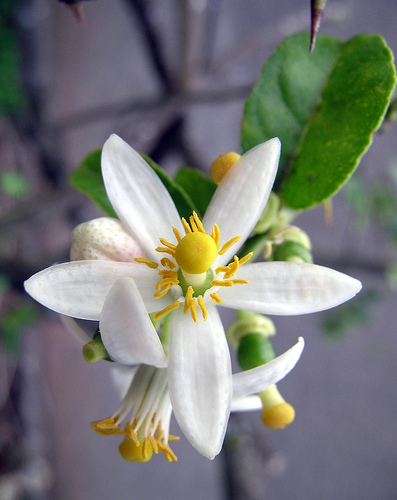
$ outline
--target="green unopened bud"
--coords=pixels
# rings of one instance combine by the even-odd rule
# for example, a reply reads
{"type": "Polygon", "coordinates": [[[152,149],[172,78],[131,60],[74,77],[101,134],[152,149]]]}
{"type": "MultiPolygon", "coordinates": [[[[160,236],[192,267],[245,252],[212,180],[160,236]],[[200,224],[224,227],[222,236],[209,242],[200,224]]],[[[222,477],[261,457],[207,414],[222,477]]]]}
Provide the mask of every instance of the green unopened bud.
{"type": "Polygon", "coordinates": [[[109,359],[108,352],[104,346],[100,336],[99,335],[91,341],[83,346],[82,351],[84,359],[89,363],[95,363],[101,360],[105,359],[109,359]]]}
{"type": "Polygon", "coordinates": [[[280,206],[280,202],[279,198],[275,193],[271,192],[267,203],[254,229],[255,234],[261,234],[267,231],[273,224],[277,216],[280,206]]]}
{"type": "Polygon", "coordinates": [[[251,333],[242,337],[237,351],[237,357],[239,365],[244,371],[264,364],[273,359],[274,359],[275,355],[274,351],[269,339],[258,333],[251,333]]]}
{"type": "Polygon", "coordinates": [[[310,239],[307,233],[298,227],[296,226],[288,226],[283,230],[278,233],[281,237],[283,241],[292,241],[298,243],[311,252],[311,248],[312,248],[310,239]]]}
{"type": "Polygon", "coordinates": [[[242,311],[237,311],[237,321],[228,327],[227,332],[227,336],[228,340],[233,347],[237,349],[239,347],[241,339],[246,335],[256,333],[266,338],[275,335],[276,331],[274,324],[270,319],[262,315],[250,312],[242,311]]]}
{"type": "Polygon", "coordinates": [[[277,246],[274,251],[273,256],[273,261],[285,261],[305,263],[313,263],[313,259],[310,251],[300,244],[293,241],[285,241],[277,246]]]}

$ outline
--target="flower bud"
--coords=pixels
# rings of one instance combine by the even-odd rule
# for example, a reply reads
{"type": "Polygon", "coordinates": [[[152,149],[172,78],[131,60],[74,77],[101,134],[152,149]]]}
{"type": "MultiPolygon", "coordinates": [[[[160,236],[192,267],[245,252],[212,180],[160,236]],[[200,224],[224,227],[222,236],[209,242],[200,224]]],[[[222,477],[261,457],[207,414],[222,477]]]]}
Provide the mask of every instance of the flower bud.
{"type": "Polygon", "coordinates": [[[137,257],[144,257],[144,252],[136,242],[125,230],[119,220],[107,217],[101,217],[78,225],[72,233],[71,260],[106,260],[126,262],[131,262],[137,257]]]}
{"type": "Polygon", "coordinates": [[[261,234],[266,232],[274,223],[277,217],[279,211],[280,205],[280,199],[275,193],[271,192],[267,203],[254,229],[255,234],[261,234]]]}

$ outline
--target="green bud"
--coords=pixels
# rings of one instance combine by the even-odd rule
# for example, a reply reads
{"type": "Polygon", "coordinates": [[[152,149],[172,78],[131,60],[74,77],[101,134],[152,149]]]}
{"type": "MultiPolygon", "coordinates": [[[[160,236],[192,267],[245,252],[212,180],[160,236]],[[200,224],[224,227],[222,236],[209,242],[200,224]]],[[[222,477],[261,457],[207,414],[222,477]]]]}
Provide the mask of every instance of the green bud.
{"type": "Polygon", "coordinates": [[[274,261],[289,261],[294,262],[313,263],[313,259],[310,251],[300,244],[293,241],[285,241],[277,246],[274,251],[273,258],[274,261]]]}
{"type": "Polygon", "coordinates": [[[292,241],[298,243],[311,252],[311,248],[312,248],[310,239],[307,233],[301,229],[295,226],[290,226],[281,231],[280,234],[283,241],[292,241]]]}
{"type": "Polygon", "coordinates": [[[237,349],[240,344],[241,340],[245,335],[254,333],[259,334],[266,338],[275,335],[276,331],[274,324],[269,318],[260,314],[244,311],[237,311],[237,321],[228,327],[227,332],[227,337],[232,346],[237,349]]]}
{"type": "Polygon", "coordinates": [[[257,333],[250,333],[241,338],[237,353],[238,363],[243,370],[247,370],[264,364],[273,359],[274,359],[275,355],[273,348],[268,338],[266,338],[262,335],[257,333]]]}
{"type": "Polygon", "coordinates": [[[84,345],[82,349],[82,353],[85,360],[89,363],[95,363],[103,359],[110,360],[107,350],[104,346],[100,336],[98,335],[90,342],[84,345]]]}
{"type": "Polygon", "coordinates": [[[272,226],[277,215],[280,207],[280,202],[279,198],[275,193],[271,192],[267,203],[253,231],[257,234],[261,234],[265,232],[272,226]]]}

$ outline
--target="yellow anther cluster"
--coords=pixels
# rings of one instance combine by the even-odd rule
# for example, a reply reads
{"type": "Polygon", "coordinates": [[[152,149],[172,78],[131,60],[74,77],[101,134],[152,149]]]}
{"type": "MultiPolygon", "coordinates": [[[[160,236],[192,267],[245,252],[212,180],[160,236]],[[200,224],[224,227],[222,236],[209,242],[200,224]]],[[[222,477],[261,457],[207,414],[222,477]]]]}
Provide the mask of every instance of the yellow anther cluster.
{"type": "Polygon", "coordinates": [[[211,177],[218,186],[222,180],[231,167],[235,164],[240,157],[241,156],[234,152],[229,152],[222,155],[217,158],[212,164],[210,168],[210,173],[211,177]]]}
{"type": "Polygon", "coordinates": [[[235,274],[239,267],[246,263],[253,256],[253,252],[250,252],[242,258],[240,260],[235,254],[234,258],[233,262],[232,262],[226,266],[221,266],[216,269],[216,274],[223,273],[224,273],[223,279],[228,279],[232,277],[235,277],[235,274]]]}
{"type": "MultiPolygon", "coordinates": [[[[157,454],[162,451],[168,462],[177,461],[177,457],[170,447],[160,427],[159,427],[139,440],[138,433],[134,428],[137,424],[137,419],[131,424],[130,420],[125,426],[123,431],[118,423],[118,416],[105,419],[100,421],[92,422],[91,427],[97,432],[102,435],[125,435],[124,439],[119,447],[119,451],[122,457],[128,461],[144,463],[151,459],[153,452],[157,454]]],[[[172,435],[167,438],[170,440],[177,440],[180,438],[172,435]]]]}

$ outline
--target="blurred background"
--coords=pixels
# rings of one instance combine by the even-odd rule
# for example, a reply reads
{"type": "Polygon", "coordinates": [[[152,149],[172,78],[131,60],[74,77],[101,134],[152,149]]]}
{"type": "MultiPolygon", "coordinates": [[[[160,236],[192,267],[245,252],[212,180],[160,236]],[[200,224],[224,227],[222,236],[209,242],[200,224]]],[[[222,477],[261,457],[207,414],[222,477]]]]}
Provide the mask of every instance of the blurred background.
{"type": "MultiPolygon", "coordinates": [[[[183,437],[172,447],[180,461],[170,464],[160,455],[144,465],[124,462],[118,454],[119,437],[102,437],[90,429],[89,422],[110,416],[118,404],[106,361],[90,366],[82,358],[80,345],[66,333],[56,315],[34,303],[23,291],[23,281],[34,273],[56,262],[68,261],[71,230],[80,222],[102,215],[95,205],[70,187],[67,177],[90,151],[101,146],[111,133],[117,133],[136,149],[146,153],[171,173],[184,164],[209,172],[210,163],[221,153],[238,149],[242,107],[265,62],[285,36],[310,28],[310,0],[100,0],[84,2],[85,21],[77,22],[71,9],[55,0],[0,0],[0,500],[183,499],[195,500],[288,499],[397,499],[396,285],[397,281],[397,153],[395,124],[378,134],[351,181],[333,201],[333,225],[326,224],[321,206],[296,219],[312,238],[314,261],[360,278],[365,288],[356,300],[332,312],[294,318],[274,318],[278,333],[273,345],[279,355],[302,335],[307,346],[296,368],[278,387],[296,410],[296,421],[282,432],[263,428],[259,413],[232,415],[223,452],[211,462],[199,455],[183,437]]],[[[397,1],[334,0],[326,7],[321,32],[345,39],[362,32],[380,33],[394,52],[397,48],[397,1]]],[[[181,436],[174,420],[170,432],[181,436]]],[[[225,314],[225,322],[233,321],[233,315],[225,314]]]]}

